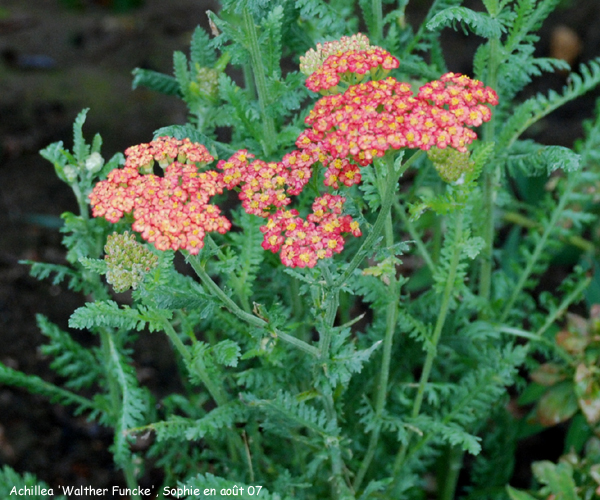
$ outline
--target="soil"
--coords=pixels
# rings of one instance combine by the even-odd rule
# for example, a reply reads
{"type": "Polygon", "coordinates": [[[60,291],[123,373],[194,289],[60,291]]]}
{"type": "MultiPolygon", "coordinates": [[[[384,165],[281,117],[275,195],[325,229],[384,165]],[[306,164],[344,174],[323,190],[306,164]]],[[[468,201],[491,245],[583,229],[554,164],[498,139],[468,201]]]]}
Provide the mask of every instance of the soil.
{"type": "MultiPolygon", "coordinates": [[[[70,148],[72,121],[82,108],[91,108],[83,131],[90,140],[97,131],[104,139],[103,153],[107,158],[131,145],[151,140],[153,130],[166,125],[186,122],[186,108],[178,99],[143,90],[131,91],[131,70],[139,66],[171,74],[173,51],[188,49],[191,34],[197,23],[207,27],[206,9],[217,10],[213,2],[193,0],[145,0],[141,6],[125,13],[116,13],[110,0],[81,1],[78,10],[59,0],[2,0],[0,11],[0,362],[50,381],[60,382],[49,368],[49,361],[38,350],[43,341],[35,322],[35,314],[43,314],[65,329],[71,312],[85,302],[83,298],[47,281],[40,282],[28,277],[28,268],[18,262],[23,259],[59,263],[66,262],[58,231],[60,213],[77,210],[71,191],[56,178],[52,166],[36,153],[50,142],[61,140],[70,148]]],[[[37,396],[10,387],[0,386],[0,466],[6,464],[21,472],[30,471],[50,485],[90,485],[96,488],[124,485],[121,473],[114,468],[108,448],[113,440],[109,431],[37,396]]],[[[571,44],[574,65],[600,55],[600,3],[596,0],[570,0],[543,25],[538,55],[556,54],[557,48],[571,44]],[[558,25],[563,31],[563,42],[556,42],[558,25]]],[[[569,146],[582,134],[581,120],[590,117],[597,93],[576,101],[548,118],[535,130],[536,138],[545,143],[569,146]]],[[[136,358],[141,379],[159,396],[170,390],[168,373],[173,369],[168,343],[158,335],[140,339],[136,358]]],[[[469,73],[476,38],[444,30],[442,43],[452,71],[469,73]]],[[[536,445],[530,441],[522,452],[515,478],[527,477],[531,457],[540,458],[536,445]]],[[[566,76],[557,72],[534,83],[526,93],[563,87],[566,76]]],[[[411,0],[410,22],[418,21],[431,3],[427,0],[411,0]]],[[[145,487],[159,486],[160,472],[148,469],[140,483],[145,487]]],[[[95,341],[82,332],[77,339],[85,343],[95,341]]],[[[547,451],[542,458],[556,459],[556,451],[547,451]]],[[[129,498],[109,495],[104,498],[129,498]]]]}

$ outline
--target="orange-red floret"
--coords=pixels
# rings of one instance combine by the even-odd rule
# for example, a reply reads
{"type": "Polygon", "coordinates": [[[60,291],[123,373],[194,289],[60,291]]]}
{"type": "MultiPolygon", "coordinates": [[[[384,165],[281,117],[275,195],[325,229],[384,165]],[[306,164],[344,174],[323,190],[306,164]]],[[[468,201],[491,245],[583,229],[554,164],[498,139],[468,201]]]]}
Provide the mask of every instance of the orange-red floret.
{"type": "Polygon", "coordinates": [[[262,247],[275,253],[280,251],[280,257],[283,264],[288,267],[314,267],[319,259],[329,258],[343,250],[344,244],[343,233],[349,233],[357,237],[362,235],[358,223],[348,215],[341,215],[345,198],[338,195],[326,194],[321,197],[316,198],[312,206],[313,212],[309,214],[306,220],[299,216],[297,210],[279,210],[269,218],[267,224],[261,227],[263,234],[263,240],[262,247]]]}
{"type": "Polygon", "coordinates": [[[225,186],[220,173],[213,171],[199,171],[196,164],[205,164],[214,160],[204,146],[185,139],[183,141],[166,137],[162,137],[150,143],[138,145],[127,149],[125,167],[110,171],[106,180],[98,182],[89,196],[94,217],[103,216],[109,221],[115,223],[126,213],[133,213],[132,229],[141,233],[143,239],[154,244],[158,250],[187,250],[192,254],[197,254],[203,246],[206,232],[226,233],[232,225],[220,212],[219,208],[209,203],[212,197],[223,192],[225,186]],[[166,168],[162,177],[150,173],[153,161],[157,161],[166,168]]]}

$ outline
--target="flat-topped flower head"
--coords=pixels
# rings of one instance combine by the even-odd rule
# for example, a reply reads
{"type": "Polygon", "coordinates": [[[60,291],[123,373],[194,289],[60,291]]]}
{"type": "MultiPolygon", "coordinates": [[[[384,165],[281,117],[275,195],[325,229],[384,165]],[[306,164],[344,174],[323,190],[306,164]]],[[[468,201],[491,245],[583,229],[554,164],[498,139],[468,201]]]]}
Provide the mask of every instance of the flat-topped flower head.
{"type": "Polygon", "coordinates": [[[219,208],[209,203],[212,197],[223,192],[225,185],[221,173],[209,170],[199,172],[198,165],[202,166],[213,159],[204,146],[185,139],[161,138],[151,143],[135,146],[126,150],[127,160],[125,166],[110,172],[106,180],[98,182],[89,196],[94,217],[104,216],[109,222],[117,222],[127,213],[132,213],[134,221],[131,228],[140,233],[143,239],[152,243],[159,250],[187,250],[192,254],[197,254],[203,246],[206,232],[226,233],[232,225],[220,212],[219,208]],[[153,160],[164,165],[164,176],[160,177],[151,173],[153,160]]]}
{"type": "Polygon", "coordinates": [[[336,189],[342,184],[349,186],[360,181],[360,170],[357,166],[366,166],[372,163],[374,158],[383,156],[391,149],[409,148],[427,150],[434,147],[440,149],[450,147],[460,152],[467,152],[467,146],[478,136],[471,128],[490,120],[491,112],[489,106],[498,104],[496,92],[477,81],[463,75],[448,73],[439,79],[426,84],[414,95],[410,85],[390,77],[383,80],[373,80],[350,86],[344,93],[322,97],[308,114],[305,123],[311,127],[301,134],[295,144],[301,150],[313,150],[317,147],[326,156],[320,160],[326,167],[325,184],[336,189]]]}

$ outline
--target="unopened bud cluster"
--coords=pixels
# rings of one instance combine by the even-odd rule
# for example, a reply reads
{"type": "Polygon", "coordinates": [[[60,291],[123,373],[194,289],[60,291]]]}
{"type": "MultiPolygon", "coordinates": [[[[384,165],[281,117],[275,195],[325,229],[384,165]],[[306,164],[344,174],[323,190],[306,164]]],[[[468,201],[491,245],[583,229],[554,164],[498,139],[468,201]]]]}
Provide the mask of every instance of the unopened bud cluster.
{"type": "Polygon", "coordinates": [[[300,71],[307,76],[309,76],[320,68],[328,57],[335,54],[350,51],[363,51],[370,48],[370,40],[364,35],[359,33],[349,37],[344,36],[338,41],[325,42],[324,44],[317,43],[316,49],[310,49],[305,55],[300,57],[300,71]]]}
{"type": "Polygon", "coordinates": [[[473,170],[474,164],[470,159],[470,154],[467,152],[461,152],[451,148],[441,149],[435,148],[431,148],[427,153],[430,160],[433,164],[440,177],[446,182],[451,183],[455,182],[460,179],[463,174],[469,173],[473,170]]]}
{"type": "Polygon", "coordinates": [[[123,234],[114,233],[108,236],[105,248],[105,255],[104,259],[107,265],[108,270],[106,274],[107,282],[112,285],[115,292],[120,293],[125,291],[131,288],[135,290],[143,280],[146,273],[150,271],[158,265],[158,258],[148,249],[141,244],[137,242],[134,235],[127,232],[123,234]]]}
{"type": "Polygon", "coordinates": [[[217,71],[211,68],[196,66],[196,81],[190,83],[190,87],[193,91],[210,99],[215,99],[218,94],[218,77],[219,75],[217,71]]]}

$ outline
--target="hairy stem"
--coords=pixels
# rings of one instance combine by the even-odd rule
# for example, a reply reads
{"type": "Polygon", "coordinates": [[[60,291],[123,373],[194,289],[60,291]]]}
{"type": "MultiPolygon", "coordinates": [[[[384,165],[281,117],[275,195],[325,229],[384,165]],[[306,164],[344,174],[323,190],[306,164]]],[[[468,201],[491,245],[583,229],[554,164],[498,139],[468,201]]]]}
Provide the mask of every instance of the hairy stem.
{"type": "MultiPolygon", "coordinates": [[[[479,296],[488,302],[491,291],[491,281],[493,265],[494,223],[494,205],[496,197],[497,179],[499,173],[497,164],[491,158],[483,174],[483,220],[482,225],[483,229],[482,236],[484,240],[484,247],[481,256],[481,263],[479,281],[479,296]]],[[[487,79],[487,84],[492,88],[496,88],[497,84],[497,75],[499,59],[500,41],[496,39],[489,39],[490,48],[487,79]]],[[[483,131],[483,139],[488,142],[493,140],[495,133],[495,119],[493,113],[491,119],[485,125],[483,131]]]]}
{"type": "MultiPolygon", "coordinates": [[[[437,352],[437,346],[439,342],[447,314],[449,310],[457,272],[461,254],[461,247],[464,213],[460,212],[457,218],[455,231],[456,231],[455,241],[448,274],[445,285],[438,317],[435,326],[431,342],[431,346],[428,350],[421,375],[417,392],[413,405],[411,416],[414,420],[419,415],[424,396],[425,388],[429,378],[437,352]]],[[[410,446],[410,436],[408,442],[401,447],[396,457],[394,465],[394,476],[397,476],[404,461],[408,447],[410,446]]]]}
{"type": "Polygon", "coordinates": [[[385,193],[384,191],[378,216],[370,232],[366,238],[342,275],[336,279],[334,285],[338,287],[341,287],[371,250],[375,242],[380,235],[394,200],[396,186],[399,179],[402,175],[424,152],[421,149],[405,162],[397,172],[391,173],[386,181],[385,193]]]}
{"type": "MultiPolygon", "coordinates": [[[[399,294],[400,288],[394,271],[387,276],[391,298],[386,311],[386,328],[384,336],[383,349],[379,378],[376,390],[375,413],[376,424],[370,436],[368,447],[360,467],[356,475],[353,485],[354,490],[358,491],[374,457],[379,440],[381,429],[380,420],[384,410],[387,397],[387,393],[393,338],[395,332],[398,312],[399,294]]],[[[393,246],[394,242],[392,215],[389,211],[385,224],[385,242],[388,247],[393,246]]],[[[384,193],[385,179],[380,175],[380,193],[384,193]]],[[[388,171],[386,177],[389,177],[393,165],[388,165],[388,171]]]]}
{"type": "Polygon", "coordinates": [[[319,349],[311,345],[304,341],[275,328],[271,328],[265,320],[245,311],[238,306],[230,297],[225,294],[206,272],[198,256],[187,255],[188,261],[204,285],[212,295],[219,299],[228,310],[240,319],[256,327],[266,329],[274,338],[279,338],[310,355],[315,357],[319,357],[319,349]]]}
{"type": "Polygon", "coordinates": [[[276,135],[274,121],[272,117],[268,114],[268,107],[269,103],[266,79],[265,74],[265,68],[263,63],[261,51],[258,40],[258,36],[255,24],[249,9],[247,7],[243,9],[243,18],[244,28],[249,44],[248,48],[256,85],[256,89],[258,94],[259,105],[261,110],[264,138],[261,142],[263,147],[264,153],[268,156],[276,145],[276,135]]]}

